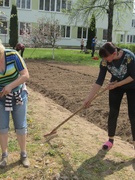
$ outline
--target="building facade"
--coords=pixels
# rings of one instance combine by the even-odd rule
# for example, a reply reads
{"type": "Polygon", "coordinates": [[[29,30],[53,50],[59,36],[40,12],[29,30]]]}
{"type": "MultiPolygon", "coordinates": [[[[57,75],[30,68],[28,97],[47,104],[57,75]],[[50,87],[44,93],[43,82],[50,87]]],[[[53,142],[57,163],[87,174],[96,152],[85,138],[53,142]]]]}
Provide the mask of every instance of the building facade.
{"type": "MultiPolygon", "coordinates": [[[[44,17],[50,17],[52,16],[59,20],[62,29],[63,29],[61,37],[61,39],[55,43],[59,46],[68,46],[75,47],[80,46],[81,39],[83,38],[86,46],[86,43],[88,35],[88,28],[86,25],[85,27],[83,22],[78,22],[77,24],[73,23],[69,23],[68,15],[67,15],[63,13],[63,9],[67,10],[71,10],[70,9],[74,0],[19,0],[0,0],[0,12],[1,10],[0,17],[0,38],[3,44],[8,44],[9,40],[9,30],[10,16],[12,5],[13,4],[17,6],[18,20],[18,28],[19,42],[23,41],[22,35],[23,37],[23,32],[26,31],[30,33],[32,30],[32,24],[37,23],[38,19],[44,17]]],[[[126,12],[126,14],[123,10],[123,18],[119,20],[119,13],[117,12],[114,13],[113,34],[113,42],[116,43],[135,43],[135,14],[132,13],[134,12],[126,12]]],[[[96,20],[97,39],[99,44],[107,40],[107,24],[108,23],[107,16],[103,16],[96,20]]]]}

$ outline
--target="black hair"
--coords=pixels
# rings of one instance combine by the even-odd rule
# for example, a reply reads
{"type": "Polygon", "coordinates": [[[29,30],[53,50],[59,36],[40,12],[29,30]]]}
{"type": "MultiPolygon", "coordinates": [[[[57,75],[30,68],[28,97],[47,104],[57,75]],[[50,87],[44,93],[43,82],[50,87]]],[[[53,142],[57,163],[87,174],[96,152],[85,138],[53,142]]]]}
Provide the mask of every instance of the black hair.
{"type": "Polygon", "coordinates": [[[107,57],[115,52],[117,48],[117,52],[118,51],[121,49],[117,47],[111,42],[107,42],[100,48],[99,52],[99,56],[102,57],[100,58],[107,57]]]}

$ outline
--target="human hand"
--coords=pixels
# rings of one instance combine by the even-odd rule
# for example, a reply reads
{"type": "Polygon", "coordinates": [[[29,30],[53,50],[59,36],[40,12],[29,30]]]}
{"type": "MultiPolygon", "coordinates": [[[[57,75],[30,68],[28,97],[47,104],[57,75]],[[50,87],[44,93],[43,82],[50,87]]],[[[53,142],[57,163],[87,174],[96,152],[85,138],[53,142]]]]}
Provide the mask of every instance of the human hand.
{"type": "Polygon", "coordinates": [[[89,108],[91,104],[91,101],[87,98],[84,102],[83,106],[84,104],[84,108],[89,108]]]}
{"type": "Polygon", "coordinates": [[[115,82],[110,82],[107,87],[108,90],[111,90],[116,88],[117,86],[118,88],[117,84],[118,86],[117,81],[113,81],[115,82]]]}
{"type": "Polygon", "coordinates": [[[0,93],[0,97],[3,97],[5,94],[5,96],[10,93],[12,89],[10,85],[10,84],[6,86],[5,86],[0,93]]]}

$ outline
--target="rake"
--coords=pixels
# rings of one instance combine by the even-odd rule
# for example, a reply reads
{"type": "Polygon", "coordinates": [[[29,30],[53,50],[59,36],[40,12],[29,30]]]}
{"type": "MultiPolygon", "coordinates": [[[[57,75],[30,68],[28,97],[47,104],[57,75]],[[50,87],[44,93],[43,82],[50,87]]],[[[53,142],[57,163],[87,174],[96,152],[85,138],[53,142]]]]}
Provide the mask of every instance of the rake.
{"type": "MultiPolygon", "coordinates": [[[[67,118],[54,128],[51,132],[44,135],[44,137],[45,137],[56,134],[58,129],[59,128],[74,116],[82,110],[85,109],[85,106],[83,106],[80,108],[67,118]]],[[[106,88],[104,88],[104,89],[93,97],[92,101],[102,94],[108,89],[106,88]]]]}

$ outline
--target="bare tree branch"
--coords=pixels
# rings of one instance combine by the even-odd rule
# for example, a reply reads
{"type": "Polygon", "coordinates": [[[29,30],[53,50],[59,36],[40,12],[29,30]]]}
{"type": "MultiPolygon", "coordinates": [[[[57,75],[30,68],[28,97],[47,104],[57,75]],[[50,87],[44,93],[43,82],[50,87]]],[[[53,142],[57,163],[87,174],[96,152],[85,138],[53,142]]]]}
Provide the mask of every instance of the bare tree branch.
{"type": "Polygon", "coordinates": [[[108,16],[108,41],[112,41],[113,20],[114,12],[119,12],[119,16],[123,17],[123,12],[119,10],[122,9],[124,9],[131,12],[132,9],[133,11],[133,4],[134,0],[77,0],[72,6],[71,13],[70,11],[69,17],[70,23],[74,22],[76,23],[80,21],[82,22],[83,21],[86,26],[89,22],[91,17],[92,17],[92,14],[94,14],[96,19],[98,19],[106,15],[108,16]]]}

